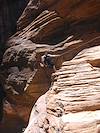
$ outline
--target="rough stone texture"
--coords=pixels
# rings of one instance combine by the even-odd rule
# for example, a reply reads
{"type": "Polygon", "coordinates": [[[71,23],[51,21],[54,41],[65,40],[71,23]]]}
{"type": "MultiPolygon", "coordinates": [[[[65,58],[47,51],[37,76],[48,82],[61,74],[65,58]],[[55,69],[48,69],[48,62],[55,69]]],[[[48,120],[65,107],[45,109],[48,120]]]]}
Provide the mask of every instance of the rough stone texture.
{"type": "Polygon", "coordinates": [[[64,24],[64,20],[58,15],[57,14],[55,11],[50,11],[46,10],[40,14],[36,19],[32,21],[32,23],[25,28],[21,31],[20,31],[17,33],[12,37],[10,39],[8,42],[8,46],[18,45],[17,44],[19,43],[18,40],[19,37],[20,41],[21,44],[23,40],[30,40],[35,43],[47,43],[49,44],[51,40],[51,43],[53,43],[52,39],[52,35],[53,37],[55,34],[62,35],[60,34],[62,33],[63,35],[64,33],[63,34],[64,26],[63,28],[64,24]],[[61,33],[58,33],[60,32],[61,32],[61,33]]]}
{"type": "Polygon", "coordinates": [[[50,132],[71,133],[97,133],[98,128],[100,123],[100,89],[99,91],[100,85],[100,65],[98,68],[98,66],[100,59],[100,46],[96,46],[88,49],[86,49],[79,53],[75,58],[70,61],[67,61],[63,63],[61,68],[55,73],[53,75],[55,80],[52,86],[48,92],[43,96],[39,98],[39,99],[34,106],[31,115],[30,119],[29,124],[25,132],[26,133],[37,133],[41,132],[46,133],[44,132],[52,133],[50,132]]]}
{"type": "Polygon", "coordinates": [[[11,133],[15,133],[15,126],[16,128],[16,132],[20,132],[21,128],[27,124],[31,108],[38,98],[43,94],[50,88],[51,90],[46,93],[45,95],[40,98],[34,107],[33,112],[30,119],[29,125],[25,132],[30,132],[34,133],[36,131],[37,133],[42,132],[91,132],[99,130],[99,120],[97,121],[97,117],[93,117],[91,121],[91,116],[98,116],[99,110],[99,93],[98,95],[94,85],[87,85],[92,79],[98,88],[98,83],[99,68],[94,71],[94,67],[99,67],[99,58],[91,57],[96,53],[92,51],[90,55],[92,60],[86,55],[83,53],[88,53],[88,50],[82,53],[83,57],[79,56],[81,55],[75,56],[84,49],[96,46],[92,49],[100,49],[96,47],[100,44],[100,4],[99,0],[85,0],[83,1],[79,0],[75,1],[71,0],[31,0],[28,4],[23,13],[17,22],[17,31],[14,35],[10,37],[6,44],[7,48],[4,54],[0,71],[0,80],[4,83],[7,93],[9,103],[5,107],[5,122],[2,129],[2,133],[6,131],[11,133]],[[55,74],[52,75],[53,71],[46,68],[41,68],[39,64],[41,55],[43,55],[45,51],[49,51],[53,54],[60,54],[59,58],[54,58],[55,63],[58,70],[55,74]],[[79,122],[76,122],[76,117],[80,116],[82,112],[80,111],[84,111],[82,115],[86,115],[87,119],[82,121],[81,124],[79,122]],[[89,91],[89,89],[94,86],[94,92],[89,91]],[[9,121],[13,121],[15,124],[10,124],[6,125],[9,121]],[[78,91],[77,97],[73,97],[76,93],[78,91]],[[71,118],[74,121],[66,121],[71,118]],[[81,74],[83,77],[83,79],[79,78],[81,74]],[[93,94],[94,96],[93,101],[91,98],[93,94]],[[94,121],[95,118],[95,123],[92,123],[92,120],[94,121]],[[70,59],[72,61],[65,62],[70,59]],[[88,106],[90,110],[86,110],[88,106]],[[98,128],[96,130],[96,123],[98,128]],[[80,69],[85,69],[86,71],[82,70],[80,69]],[[90,124],[88,121],[90,118],[90,124]],[[51,79],[54,77],[54,80],[51,79]],[[80,97],[84,95],[84,97],[80,97]]]}
{"type": "MultiPolygon", "coordinates": [[[[93,19],[97,19],[100,14],[99,7],[100,9],[100,2],[97,0],[95,3],[95,0],[87,1],[81,1],[79,0],[74,2],[69,0],[68,1],[60,0],[59,2],[55,0],[56,1],[49,1],[41,0],[43,1],[37,0],[36,1],[30,0],[30,1],[28,5],[24,11],[22,15],[18,21],[18,26],[20,30],[19,32],[15,34],[13,38],[12,37],[8,43],[10,46],[16,44],[19,37],[20,42],[21,41],[23,41],[23,39],[29,39],[36,43],[44,43],[53,44],[58,43],[66,37],[65,33],[68,34],[68,31],[70,27],[70,25],[73,25],[79,22],[93,19]],[[42,9],[42,5],[44,8],[44,4],[42,3],[45,3],[45,8],[42,9]],[[39,10],[41,9],[42,11],[39,10]],[[24,27],[21,27],[22,26],[24,27]]],[[[98,21],[100,21],[99,19],[98,21]]]]}
{"type": "Polygon", "coordinates": [[[28,22],[32,22],[43,10],[48,9],[50,11],[56,11],[59,15],[61,17],[65,20],[70,21],[76,21],[76,20],[78,21],[93,17],[100,14],[100,9],[99,11],[100,5],[100,4],[99,0],[96,1],[94,0],[87,1],[89,0],[82,1],[80,0],[75,1],[71,0],[58,0],[60,1],[56,0],[30,0],[29,4],[28,5],[22,15],[18,22],[18,25],[19,29],[23,29],[22,28],[27,26],[30,23],[28,22]]]}

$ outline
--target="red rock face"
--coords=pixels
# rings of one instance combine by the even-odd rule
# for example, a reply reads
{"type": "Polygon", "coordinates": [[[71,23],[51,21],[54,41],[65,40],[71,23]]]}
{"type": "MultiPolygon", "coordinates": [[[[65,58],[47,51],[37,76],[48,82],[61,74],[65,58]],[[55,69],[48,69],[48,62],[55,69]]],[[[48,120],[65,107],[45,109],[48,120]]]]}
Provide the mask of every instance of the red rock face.
{"type": "Polygon", "coordinates": [[[50,0],[47,1],[45,0],[32,2],[34,1],[30,0],[30,2],[23,13],[23,14],[20,18],[18,22],[18,26],[20,30],[21,27],[23,22],[23,25],[25,25],[25,27],[30,23],[28,23],[29,21],[27,20],[30,20],[29,18],[31,17],[31,23],[37,16],[35,15],[38,14],[38,15],[43,11],[46,9],[50,11],[54,11],[57,12],[60,17],[69,22],[70,21],[79,21],[77,22],[84,20],[95,17],[95,16],[100,14],[99,7],[100,9],[100,2],[97,0],[98,1],[92,0],[88,1],[88,0],[83,1],[79,0],[75,1],[71,0],[61,0],[57,1],[57,0],[50,1],[50,0]]]}
{"type": "MultiPolygon", "coordinates": [[[[7,48],[8,47],[3,56],[3,60],[2,61],[3,67],[0,71],[0,78],[4,83],[7,90],[8,100],[10,104],[5,106],[5,118],[6,120],[2,128],[2,133],[8,131],[12,133],[17,133],[21,131],[24,126],[28,123],[29,115],[33,105],[40,96],[47,92],[35,105],[31,116],[29,125],[25,132],[25,133],[44,132],[73,132],[71,133],[78,132],[76,133],[84,132],[83,127],[85,126],[86,133],[95,133],[99,122],[95,121],[96,125],[94,123],[90,124],[87,118],[88,127],[86,123],[81,125],[73,122],[74,120],[67,127],[65,119],[68,119],[71,112],[71,117],[79,117],[83,110],[83,116],[86,112],[86,117],[88,118],[88,112],[84,111],[89,111],[90,115],[98,115],[99,105],[99,95],[97,95],[98,90],[94,89],[95,92],[92,94],[94,98],[92,103],[91,98],[90,87],[85,86],[81,81],[82,80],[80,75],[83,74],[84,79],[89,84],[88,78],[93,79],[100,80],[95,78],[98,74],[98,70],[94,71],[94,67],[99,67],[99,58],[95,58],[95,56],[92,56],[93,50],[90,49],[91,54],[87,51],[85,52],[83,51],[84,54],[77,56],[76,55],[83,50],[87,48],[94,47],[94,51],[95,49],[100,49],[96,47],[100,44],[100,4],[99,0],[95,1],[96,0],[85,0],[83,1],[79,0],[75,1],[71,0],[30,0],[30,1],[20,17],[17,22],[17,31],[14,35],[10,37],[6,44],[7,48]],[[41,68],[39,64],[40,62],[41,55],[43,55],[45,51],[49,51],[53,54],[60,54],[59,58],[53,58],[57,69],[60,69],[53,75],[53,70],[49,70],[48,68],[41,68]],[[89,98],[87,95],[85,101],[81,99],[81,89],[83,93],[83,91],[83,85],[88,91],[89,98]],[[74,99],[70,96],[76,94],[76,91],[72,91],[72,88],[79,91],[80,99],[74,98],[74,99]],[[90,77],[86,74],[87,70],[90,74],[90,77]],[[62,124],[59,120],[60,116],[61,117],[62,124]],[[35,123],[34,119],[39,122],[35,123]],[[75,116],[74,116],[73,112],[76,112],[75,116]],[[76,84],[79,84],[78,89],[76,84]],[[72,128],[69,131],[68,127],[72,128]],[[50,91],[46,91],[50,88],[50,91]],[[96,102],[96,96],[98,97],[96,102]],[[68,62],[69,66],[66,65],[68,62]],[[72,59],[75,57],[77,59],[72,59]],[[92,112],[94,110],[97,112],[92,112]],[[92,65],[91,67],[88,65],[92,65]],[[80,69],[84,69],[83,71],[80,69]],[[78,79],[77,81],[74,79],[78,79]]],[[[24,7],[24,4],[22,9],[19,7],[21,11],[24,7]]],[[[92,120],[96,119],[94,116],[92,120]]],[[[98,84],[96,81],[96,87],[98,84]]],[[[84,91],[83,95],[86,95],[84,91]]],[[[8,5],[5,6],[9,7],[8,5]]]]}

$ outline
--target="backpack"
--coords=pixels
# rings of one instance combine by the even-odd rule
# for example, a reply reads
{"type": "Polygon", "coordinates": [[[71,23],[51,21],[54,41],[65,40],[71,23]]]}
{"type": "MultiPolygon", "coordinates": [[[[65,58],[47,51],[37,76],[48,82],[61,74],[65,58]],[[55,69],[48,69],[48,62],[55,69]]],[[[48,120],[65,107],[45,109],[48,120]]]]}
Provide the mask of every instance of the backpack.
{"type": "Polygon", "coordinates": [[[50,55],[45,55],[47,56],[44,56],[44,62],[49,68],[53,68],[54,65],[52,57],[48,56],[50,55]]]}

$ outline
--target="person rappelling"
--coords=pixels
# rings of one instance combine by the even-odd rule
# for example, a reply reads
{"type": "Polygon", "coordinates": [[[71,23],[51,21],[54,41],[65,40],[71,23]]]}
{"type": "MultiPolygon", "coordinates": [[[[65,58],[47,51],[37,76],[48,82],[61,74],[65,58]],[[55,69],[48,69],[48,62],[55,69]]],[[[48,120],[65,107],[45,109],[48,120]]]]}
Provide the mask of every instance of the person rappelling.
{"type": "Polygon", "coordinates": [[[43,67],[47,67],[54,70],[55,72],[56,70],[56,69],[53,59],[54,57],[58,57],[60,55],[54,55],[48,53],[48,52],[44,52],[46,53],[42,56],[41,57],[41,61],[40,66],[43,67]]]}

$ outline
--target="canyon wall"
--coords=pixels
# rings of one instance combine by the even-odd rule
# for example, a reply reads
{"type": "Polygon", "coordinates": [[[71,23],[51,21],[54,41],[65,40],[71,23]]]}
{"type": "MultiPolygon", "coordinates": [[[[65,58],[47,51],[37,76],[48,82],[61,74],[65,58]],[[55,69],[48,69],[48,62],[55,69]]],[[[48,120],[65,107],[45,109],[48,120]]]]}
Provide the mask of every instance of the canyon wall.
{"type": "MultiPolygon", "coordinates": [[[[25,133],[54,132],[70,132],[68,133],[75,132],[79,133],[82,132],[93,133],[97,131],[99,126],[99,121],[97,118],[99,111],[99,89],[98,89],[100,81],[98,76],[99,72],[99,62],[100,26],[100,4],[99,0],[85,0],[83,1],[79,0],[75,1],[71,0],[30,0],[28,4],[27,4],[28,1],[23,0],[23,2],[17,7],[12,9],[16,15],[13,21],[9,21],[8,24],[10,23],[10,28],[8,27],[9,34],[4,36],[2,32],[1,34],[4,42],[7,36],[6,48],[1,65],[1,73],[0,78],[6,89],[8,99],[8,103],[5,104],[5,117],[6,121],[2,129],[2,133],[5,133],[4,129],[8,130],[12,133],[15,133],[15,126],[16,128],[16,132],[20,132],[21,128],[25,126],[28,123],[29,115],[33,105],[34,105],[27,129],[26,128],[25,133]],[[54,73],[54,71],[47,68],[42,68],[39,63],[40,63],[41,55],[43,55],[46,50],[53,54],[59,55],[59,57],[53,58],[56,66],[57,72],[54,73]],[[85,115],[87,118],[80,123],[78,119],[76,122],[76,117],[79,117],[81,115],[85,115]],[[8,120],[18,123],[13,125],[9,124],[7,126],[8,120]],[[18,12],[14,9],[20,9],[18,12]],[[96,115],[96,117],[92,117],[92,115],[96,115]],[[90,116],[92,118],[89,122],[90,116]],[[39,97],[39,99],[36,103],[36,101],[39,97]],[[24,8],[27,3],[26,8],[24,8]],[[71,121],[72,116],[73,120],[71,121]],[[14,35],[13,33],[16,31],[14,35]],[[22,14],[20,17],[21,12],[22,14]],[[13,34],[12,36],[9,35],[13,34]],[[42,94],[46,93],[45,95],[42,94]],[[42,97],[39,96],[43,95],[42,97]]],[[[3,24],[2,28],[5,34],[4,26],[3,24]]],[[[7,7],[10,4],[6,4],[7,7]]],[[[15,2],[11,2],[15,4],[16,6],[15,2]]]]}

